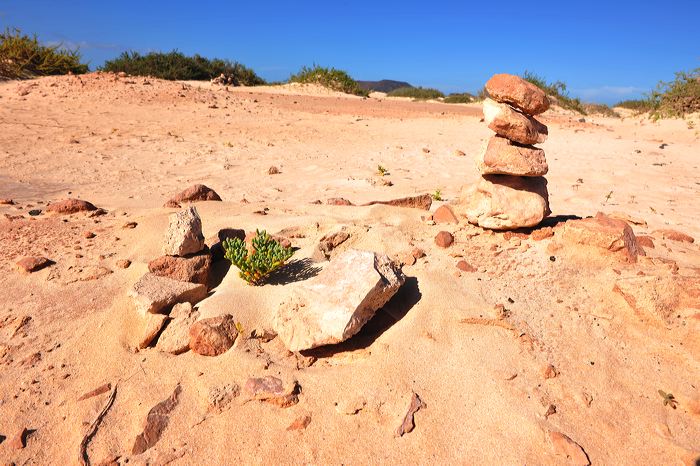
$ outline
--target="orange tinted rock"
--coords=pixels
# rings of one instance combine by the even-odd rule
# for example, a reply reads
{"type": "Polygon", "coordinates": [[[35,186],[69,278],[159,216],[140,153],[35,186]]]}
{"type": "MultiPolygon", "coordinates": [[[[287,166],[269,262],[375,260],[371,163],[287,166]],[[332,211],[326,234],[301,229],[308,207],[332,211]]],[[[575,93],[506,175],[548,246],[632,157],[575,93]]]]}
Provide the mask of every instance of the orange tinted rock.
{"type": "Polygon", "coordinates": [[[190,340],[189,346],[192,351],[198,354],[206,356],[217,356],[227,351],[234,343],[238,335],[234,319],[230,314],[199,320],[191,326],[189,330],[190,340]]]}
{"type": "Polygon", "coordinates": [[[643,246],[641,247],[647,248],[654,249],[655,247],[652,236],[641,235],[643,236],[636,236],[638,245],[643,246]]]}
{"type": "Polygon", "coordinates": [[[71,214],[81,212],[94,211],[98,208],[89,202],[78,199],[66,199],[61,201],[51,202],[47,207],[45,211],[58,214],[71,214]]]}
{"type": "Polygon", "coordinates": [[[483,109],[485,121],[489,128],[501,136],[521,144],[528,145],[545,142],[548,132],[547,127],[532,117],[517,111],[508,105],[496,102],[490,99],[485,99],[483,105],[483,109]]]}
{"type": "Polygon", "coordinates": [[[544,227],[532,231],[531,235],[530,236],[533,240],[538,241],[544,240],[544,239],[552,237],[554,233],[552,227],[544,227]]]}
{"type": "Polygon", "coordinates": [[[202,184],[195,184],[174,196],[168,201],[175,204],[185,202],[214,201],[220,201],[222,200],[218,194],[212,189],[202,184]]]}
{"type": "Polygon", "coordinates": [[[549,99],[544,91],[535,85],[517,76],[509,74],[496,74],[489,79],[485,86],[487,91],[491,98],[499,102],[507,103],[516,107],[530,115],[537,115],[547,110],[550,105],[549,99]]]}
{"type": "Polygon", "coordinates": [[[497,136],[493,136],[489,141],[484,151],[479,157],[477,161],[477,166],[481,174],[500,174],[524,176],[542,176],[548,173],[548,167],[543,150],[532,146],[528,146],[515,143],[503,137],[497,136]]]}
{"type": "Polygon", "coordinates": [[[654,235],[658,235],[665,239],[681,242],[694,243],[694,238],[691,236],[676,230],[670,229],[662,229],[654,231],[654,235]]]}
{"type": "Polygon", "coordinates": [[[452,245],[454,241],[454,238],[452,234],[446,231],[441,231],[436,235],[435,240],[436,245],[442,248],[446,248],[452,245]]]}
{"type": "Polygon", "coordinates": [[[549,438],[552,444],[552,447],[556,455],[567,459],[567,464],[578,466],[587,466],[591,464],[587,455],[580,445],[567,436],[559,432],[551,431],[549,433],[549,438]]]}
{"type": "Polygon", "coordinates": [[[535,226],[550,214],[546,179],[539,177],[522,177],[503,175],[486,175],[473,185],[465,186],[462,191],[458,208],[467,218],[469,222],[484,228],[499,230],[504,230],[535,226]]]}
{"type": "Polygon", "coordinates": [[[202,253],[186,257],[167,256],[162,256],[149,262],[148,267],[149,271],[156,275],[169,278],[180,281],[207,285],[212,262],[212,258],[208,251],[202,253]]]}
{"type": "Polygon", "coordinates": [[[594,218],[567,221],[563,228],[562,239],[564,243],[593,247],[600,252],[612,254],[620,260],[627,262],[637,262],[637,255],[644,255],[631,228],[625,221],[612,219],[599,212],[594,218]]]}
{"type": "Polygon", "coordinates": [[[249,399],[263,401],[280,407],[285,408],[295,405],[298,401],[299,385],[295,380],[285,386],[282,380],[273,376],[267,376],[260,378],[252,378],[248,379],[244,387],[244,391],[249,399]]]}
{"type": "Polygon", "coordinates": [[[437,223],[449,223],[458,224],[459,221],[450,207],[446,205],[442,205],[432,214],[433,220],[437,223]]]}
{"type": "Polygon", "coordinates": [[[459,270],[466,272],[475,272],[478,270],[477,269],[465,261],[461,259],[456,265],[459,270]]]}
{"type": "Polygon", "coordinates": [[[54,263],[47,258],[42,256],[31,256],[29,257],[24,257],[17,261],[16,265],[19,270],[24,273],[31,273],[42,269],[54,263]]]}
{"type": "Polygon", "coordinates": [[[362,205],[367,206],[380,204],[398,207],[415,208],[425,210],[429,210],[432,204],[432,197],[428,194],[422,194],[424,195],[413,196],[402,198],[386,201],[373,201],[362,205]]]}

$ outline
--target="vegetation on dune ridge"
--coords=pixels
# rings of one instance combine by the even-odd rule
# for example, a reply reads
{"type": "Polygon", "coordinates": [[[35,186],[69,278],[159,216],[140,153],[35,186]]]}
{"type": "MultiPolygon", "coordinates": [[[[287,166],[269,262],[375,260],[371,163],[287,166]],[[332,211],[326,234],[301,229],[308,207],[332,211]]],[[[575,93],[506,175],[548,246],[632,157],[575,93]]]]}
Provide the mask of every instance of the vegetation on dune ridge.
{"type": "Polygon", "coordinates": [[[470,93],[464,92],[466,93],[452,93],[444,98],[443,102],[448,103],[472,103],[478,101],[477,97],[470,93]]]}
{"type": "Polygon", "coordinates": [[[264,80],[251,69],[239,63],[217,58],[211,59],[199,55],[187,56],[176,50],[167,53],[159,52],[153,52],[143,55],[134,51],[126,51],[116,58],[105,62],[101,70],[109,72],[124,72],[131,75],[146,76],[169,80],[209,80],[223,74],[226,78],[230,78],[234,85],[252,86],[265,84],[264,80]]]}
{"type": "Polygon", "coordinates": [[[522,76],[523,79],[535,85],[545,91],[548,96],[558,105],[563,108],[572,110],[585,115],[587,113],[582,103],[579,98],[572,98],[568,93],[566,84],[560,81],[549,83],[542,77],[534,74],[528,71],[525,71],[522,76]]]}
{"type": "Polygon", "coordinates": [[[86,73],[89,69],[88,65],[81,62],[81,55],[78,50],[68,50],[61,45],[51,46],[40,45],[36,35],[32,36],[23,35],[20,30],[7,28],[4,32],[0,32],[0,79],[25,79],[40,76],[86,73]]]}
{"type": "Polygon", "coordinates": [[[441,91],[432,88],[414,87],[402,87],[394,90],[388,93],[387,96],[394,97],[407,97],[422,100],[442,98],[445,96],[441,91]]]}
{"type": "Polygon", "coordinates": [[[676,73],[673,81],[667,82],[661,81],[654,90],[647,94],[645,98],[625,100],[618,103],[614,106],[632,110],[638,113],[645,113],[649,112],[652,119],[667,118],[682,118],[689,114],[700,112],[700,67],[688,72],[682,71],[676,73]]]}
{"type": "Polygon", "coordinates": [[[360,87],[359,83],[350,76],[347,72],[333,68],[323,67],[315,64],[311,67],[303,66],[297,73],[290,76],[289,82],[309,84],[318,84],[332,90],[349,94],[357,95],[366,97],[369,93],[360,87]]]}
{"type": "Polygon", "coordinates": [[[591,103],[584,103],[583,106],[587,114],[597,114],[609,117],[616,118],[620,118],[620,114],[616,112],[609,106],[605,104],[591,103]]]}

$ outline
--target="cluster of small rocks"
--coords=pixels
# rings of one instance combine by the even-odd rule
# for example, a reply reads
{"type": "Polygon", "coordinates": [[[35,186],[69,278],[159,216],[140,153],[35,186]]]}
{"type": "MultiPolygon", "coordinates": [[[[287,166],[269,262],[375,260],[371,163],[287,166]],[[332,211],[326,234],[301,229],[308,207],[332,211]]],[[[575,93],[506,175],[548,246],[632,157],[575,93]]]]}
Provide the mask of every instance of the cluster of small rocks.
{"type": "Polygon", "coordinates": [[[488,127],[496,133],[489,141],[477,161],[478,168],[482,176],[477,183],[463,188],[461,198],[468,221],[483,228],[504,230],[535,226],[551,213],[549,209],[547,183],[543,176],[547,173],[548,167],[543,150],[532,145],[546,141],[548,128],[533,117],[549,109],[549,101],[543,90],[519,77],[507,74],[496,74],[486,84],[486,89],[490,96],[483,103],[484,117],[488,127]]]}

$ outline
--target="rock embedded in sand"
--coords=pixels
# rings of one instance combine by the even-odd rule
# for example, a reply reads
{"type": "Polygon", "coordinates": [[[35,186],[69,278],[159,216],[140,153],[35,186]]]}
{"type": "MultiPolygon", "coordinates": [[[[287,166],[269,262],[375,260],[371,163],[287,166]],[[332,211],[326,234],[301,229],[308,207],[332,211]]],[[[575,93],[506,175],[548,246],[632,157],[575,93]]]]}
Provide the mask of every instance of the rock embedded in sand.
{"type": "Polygon", "coordinates": [[[429,210],[432,204],[432,196],[429,194],[422,194],[424,195],[413,196],[390,200],[388,201],[372,201],[363,205],[363,206],[380,205],[387,205],[396,207],[415,208],[425,210],[429,210]]]}
{"type": "Polygon", "coordinates": [[[53,264],[54,262],[47,258],[42,256],[30,256],[28,257],[24,257],[18,260],[16,263],[18,270],[24,273],[31,273],[42,269],[48,266],[53,264]]]}
{"type": "Polygon", "coordinates": [[[297,382],[293,381],[285,385],[281,379],[273,376],[267,376],[260,378],[251,378],[247,380],[244,389],[247,397],[252,400],[258,400],[266,402],[282,408],[286,408],[294,405],[298,402],[299,386],[297,382]]]}
{"type": "Polygon", "coordinates": [[[171,396],[157,404],[149,411],[145,421],[143,431],[136,438],[132,450],[132,455],[139,455],[154,446],[158,441],[169,422],[170,414],[179,402],[179,396],[182,390],[179,383],[175,388],[171,396]]]}
{"type": "Polygon", "coordinates": [[[21,428],[12,438],[8,443],[9,447],[16,450],[24,449],[26,446],[27,437],[30,431],[26,428],[21,428]]]}
{"type": "Polygon", "coordinates": [[[681,287],[671,276],[658,276],[647,275],[621,278],[616,281],[613,290],[621,295],[639,317],[650,317],[661,320],[667,324],[672,324],[677,314],[677,310],[681,305],[681,287]]]}
{"type": "Polygon", "coordinates": [[[549,437],[555,454],[566,458],[568,463],[569,464],[577,466],[589,466],[591,463],[588,456],[580,445],[564,434],[559,432],[551,431],[549,433],[549,437]]]}
{"type": "Polygon", "coordinates": [[[166,277],[185,282],[197,283],[207,285],[212,262],[212,258],[208,251],[184,257],[170,256],[162,256],[149,262],[148,267],[149,271],[154,274],[159,276],[166,277]]]}
{"type": "Polygon", "coordinates": [[[533,240],[538,241],[544,240],[544,239],[552,237],[554,234],[552,227],[544,227],[533,230],[530,236],[533,240]]]}
{"type": "Polygon", "coordinates": [[[542,113],[548,109],[550,105],[549,99],[544,91],[537,86],[529,82],[518,76],[507,74],[496,74],[489,79],[485,86],[486,90],[491,98],[495,101],[510,104],[526,113],[530,115],[536,115],[542,113]]]}
{"type": "Polygon", "coordinates": [[[128,268],[131,264],[132,263],[130,260],[126,259],[121,259],[116,262],[116,266],[120,268],[124,269],[128,268]]]}
{"type": "Polygon", "coordinates": [[[488,127],[499,135],[508,139],[524,145],[528,145],[542,143],[547,139],[548,130],[546,126],[530,116],[519,112],[506,104],[499,103],[487,98],[483,104],[484,117],[488,127]]]}
{"type": "Polygon", "coordinates": [[[177,213],[170,215],[168,228],[166,232],[163,247],[163,253],[167,255],[176,256],[183,256],[200,252],[205,247],[201,219],[195,207],[190,207],[177,213]]]}
{"type": "Polygon", "coordinates": [[[651,236],[641,235],[637,236],[636,237],[638,245],[643,247],[644,248],[654,249],[655,245],[651,236]]]}
{"type": "Polygon", "coordinates": [[[175,195],[167,202],[172,202],[176,204],[183,203],[190,203],[202,201],[222,201],[221,197],[212,189],[202,184],[196,184],[175,195]]]}
{"type": "Polygon", "coordinates": [[[548,173],[548,167],[543,150],[532,146],[521,145],[500,136],[493,136],[489,141],[485,149],[477,161],[478,168],[481,174],[504,174],[522,176],[542,176],[548,173]]]}
{"type": "Polygon", "coordinates": [[[319,241],[312,255],[312,259],[317,262],[324,261],[330,259],[332,251],[348,239],[351,236],[343,229],[324,235],[319,241]]]}
{"type": "Polygon", "coordinates": [[[504,175],[486,175],[473,185],[463,188],[460,198],[460,204],[458,208],[462,210],[469,222],[484,228],[499,230],[513,229],[525,227],[532,227],[538,224],[550,213],[548,202],[547,180],[540,177],[524,177],[504,175]]]}
{"type": "Polygon", "coordinates": [[[432,217],[435,222],[439,224],[444,223],[458,224],[460,222],[450,207],[446,205],[442,205],[433,213],[432,217]]]}
{"type": "Polygon", "coordinates": [[[164,326],[168,318],[165,314],[154,314],[148,313],[143,316],[143,329],[138,344],[138,349],[143,349],[149,346],[164,326]]]}
{"type": "Polygon", "coordinates": [[[352,249],[334,257],[328,265],[315,277],[303,283],[293,291],[291,297],[283,303],[273,321],[273,327],[286,347],[291,351],[299,351],[325,345],[339,343],[346,340],[358,332],[361,328],[398,290],[404,282],[405,278],[386,255],[352,249]]]}
{"type": "Polygon", "coordinates": [[[575,220],[570,220],[565,223],[562,235],[562,241],[571,245],[580,245],[595,248],[598,252],[611,253],[624,262],[637,262],[637,255],[644,255],[637,242],[631,227],[625,221],[613,219],[599,212],[594,218],[590,218],[575,220]]]}
{"type": "Polygon", "coordinates": [[[47,212],[59,214],[72,214],[80,212],[96,211],[98,208],[89,202],[82,200],[73,198],[49,203],[46,209],[47,212]]]}
{"type": "Polygon", "coordinates": [[[199,313],[195,311],[190,303],[179,303],[174,306],[170,314],[171,319],[160,335],[156,344],[156,349],[163,352],[177,355],[185,352],[189,349],[190,339],[189,330],[199,317],[199,313]]]}
{"type": "Polygon", "coordinates": [[[203,356],[217,356],[227,351],[234,343],[238,335],[234,319],[230,314],[199,320],[192,325],[189,330],[189,346],[192,351],[203,356]]]}
{"type": "Polygon", "coordinates": [[[206,285],[178,281],[165,277],[160,277],[151,273],[147,273],[135,284],[129,292],[129,296],[133,298],[137,310],[144,315],[148,313],[160,313],[167,310],[171,306],[178,303],[187,302],[195,304],[206,297],[207,291],[206,285]]]}
{"type": "Polygon", "coordinates": [[[671,229],[661,229],[653,232],[653,234],[658,235],[665,239],[679,242],[694,243],[694,238],[691,236],[679,231],[671,229]]]}
{"type": "Polygon", "coordinates": [[[343,198],[329,198],[326,202],[327,205],[340,206],[353,206],[354,204],[348,200],[343,198]]]}
{"type": "Polygon", "coordinates": [[[475,272],[478,270],[477,269],[465,261],[464,260],[460,260],[456,265],[457,268],[462,271],[467,272],[475,272]]]}
{"type": "Polygon", "coordinates": [[[453,244],[454,238],[452,234],[446,231],[440,231],[435,238],[435,244],[442,248],[447,248],[453,244]]]}

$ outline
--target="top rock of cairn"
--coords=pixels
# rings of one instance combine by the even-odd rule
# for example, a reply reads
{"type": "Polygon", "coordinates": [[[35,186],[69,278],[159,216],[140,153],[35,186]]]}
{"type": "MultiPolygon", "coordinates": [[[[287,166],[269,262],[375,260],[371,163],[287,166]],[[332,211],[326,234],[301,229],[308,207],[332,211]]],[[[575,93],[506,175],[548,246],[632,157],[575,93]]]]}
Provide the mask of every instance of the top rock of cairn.
{"type": "Polygon", "coordinates": [[[495,101],[500,102],[507,103],[527,114],[532,116],[540,114],[546,111],[550,105],[549,99],[544,91],[535,85],[517,76],[508,74],[496,74],[488,80],[485,86],[488,93],[495,101]]]}

